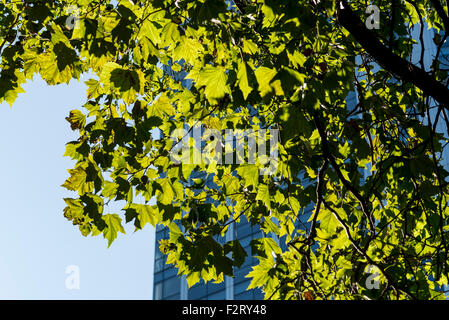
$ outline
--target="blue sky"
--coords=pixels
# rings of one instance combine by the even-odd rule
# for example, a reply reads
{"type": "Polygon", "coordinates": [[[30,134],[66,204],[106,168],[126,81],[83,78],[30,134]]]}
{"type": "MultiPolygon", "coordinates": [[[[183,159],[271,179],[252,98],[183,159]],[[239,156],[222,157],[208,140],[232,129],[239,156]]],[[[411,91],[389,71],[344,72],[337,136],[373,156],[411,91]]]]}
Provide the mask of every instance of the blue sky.
{"type": "MultiPolygon", "coordinates": [[[[111,247],[107,249],[107,241],[100,236],[84,238],[79,230],[63,217],[64,198],[74,195],[60,186],[68,176],[66,169],[72,168],[74,163],[68,158],[63,157],[66,142],[77,139],[77,134],[71,131],[70,126],[65,120],[71,109],[79,109],[86,100],[84,77],[80,82],[72,81],[70,85],[48,86],[37,76],[23,87],[27,91],[19,96],[12,108],[6,103],[0,104],[0,273],[0,299],[152,299],[154,241],[154,229],[148,226],[135,233],[132,225],[126,226],[126,235],[120,234],[111,247]],[[80,289],[72,290],[66,289],[66,268],[69,264],[79,266],[80,289]]],[[[108,213],[118,213],[118,206],[112,207],[108,213]]]]}

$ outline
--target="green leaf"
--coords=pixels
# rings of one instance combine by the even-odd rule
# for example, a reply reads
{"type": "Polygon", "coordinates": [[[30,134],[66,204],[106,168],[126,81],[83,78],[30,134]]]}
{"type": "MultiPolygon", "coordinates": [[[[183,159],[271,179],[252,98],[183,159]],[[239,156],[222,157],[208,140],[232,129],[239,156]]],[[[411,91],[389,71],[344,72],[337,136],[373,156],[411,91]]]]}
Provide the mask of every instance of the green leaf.
{"type": "Polygon", "coordinates": [[[283,252],[282,251],[277,243],[271,238],[261,238],[257,239],[252,239],[250,245],[251,245],[252,255],[258,256],[264,258],[270,257],[274,254],[280,254],[283,252]]]}
{"type": "Polygon", "coordinates": [[[175,61],[180,61],[178,60],[184,59],[187,63],[194,64],[200,55],[203,51],[203,47],[199,41],[195,39],[189,38],[183,36],[181,40],[176,47],[173,52],[174,56],[173,56],[175,61]]]}
{"type": "Polygon", "coordinates": [[[254,54],[258,52],[258,47],[252,40],[248,39],[243,39],[243,52],[251,54],[254,54]]]}
{"type": "Polygon", "coordinates": [[[240,60],[238,64],[237,83],[242,92],[245,99],[247,99],[248,95],[252,92],[253,88],[250,84],[250,78],[248,72],[248,67],[246,63],[241,61],[240,60]]]}
{"type": "Polygon", "coordinates": [[[178,29],[178,25],[170,22],[171,23],[166,24],[163,29],[162,31],[163,39],[164,44],[170,46],[174,46],[177,42],[181,40],[181,36],[179,31],[178,29]]]}
{"type": "Polygon", "coordinates": [[[210,21],[213,19],[218,17],[219,13],[225,12],[226,10],[226,6],[225,1],[221,0],[206,0],[201,2],[197,2],[199,10],[195,12],[194,16],[201,24],[201,22],[210,21]]]}
{"type": "Polygon", "coordinates": [[[168,178],[165,178],[155,182],[159,185],[161,189],[157,191],[158,198],[157,198],[160,203],[165,205],[169,205],[174,199],[176,194],[173,185],[168,178]]]}
{"type": "Polygon", "coordinates": [[[281,86],[281,81],[277,80],[272,81],[277,74],[277,70],[265,67],[260,67],[255,70],[255,74],[257,81],[259,85],[258,89],[262,97],[264,97],[271,93],[278,95],[283,95],[282,87],[281,86]]]}
{"type": "Polygon", "coordinates": [[[248,290],[259,287],[265,287],[269,283],[271,279],[270,272],[273,266],[272,260],[268,259],[262,259],[260,260],[260,264],[252,268],[252,270],[247,276],[247,277],[252,278],[251,282],[247,289],[248,290]]]}
{"type": "Polygon", "coordinates": [[[145,86],[146,81],[142,71],[138,70],[133,70],[125,69],[116,63],[112,62],[107,62],[104,66],[100,75],[100,81],[104,86],[106,90],[112,90],[117,93],[120,93],[121,96],[126,103],[130,104],[136,101],[137,95],[143,94],[145,86]]]}
{"type": "Polygon", "coordinates": [[[223,98],[227,94],[231,94],[230,88],[227,82],[228,77],[224,68],[220,67],[214,67],[209,65],[198,71],[191,71],[187,77],[187,78],[195,81],[198,88],[205,86],[205,94],[208,100],[211,104],[215,104],[218,100],[223,98]]]}
{"type": "Polygon", "coordinates": [[[224,253],[227,254],[232,251],[232,257],[234,261],[234,265],[238,267],[242,267],[240,266],[244,263],[246,256],[247,258],[247,254],[246,252],[238,240],[232,240],[234,241],[227,242],[224,247],[224,253]]]}
{"type": "Polygon", "coordinates": [[[86,118],[84,114],[81,111],[77,110],[71,110],[69,116],[65,119],[70,123],[72,131],[73,130],[80,130],[84,128],[86,122],[86,118]]]}
{"type": "Polygon", "coordinates": [[[129,208],[125,210],[127,215],[127,222],[137,218],[135,222],[136,228],[141,229],[148,223],[153,226],[160,222],[161,218],[159,211],[157,206],[153,206],[141,204],[132,204],[129,208]]]}
{"type": "Polygon", "coordinates": [[[172,106],[170,98],[165,94],[163,94],[152,104],[148,107],[148,111],[147,113],[148,117],[152,117],[155,116],[164,119],[164,115],[166,115],[170,116],[175,114],[176,112],[173,106],[172,106]]]}
{"type": "Polygon", "coordinates": [[[257,187],[259,183],[259,170],[257,166],[255,165],[242,165],[238,167],[237,172],[239,175],[243,180],[245,186],[252,186],[257,187]]]}
{"type": "Polygon", "coordinates": [[[263,184],[259,184],[257,193],[256,198],[256,200],[260,200],[266,205],[268,209],[271,209],[270,196],[269,189],[268,185],[263,184]]]}
{"type": "Polygon", "coordinates": [[[94,99],[99,97],[103,92],[102,87],[100,82],[94,79],[90,79],[90,80],[84,82],[88,87],[87,91],[87,95],[88,99],[94,98],[92,99],[94,99]]]}
{"type": "Polygon", "coordinates": [[[94,183],[92,182],[88,182],[87,179],[87,174],[84,168],[80,167],[77,168],[68,170],[70,176],[65,182],[62,186],[69,190],[76,191],[81,195],[85,194],[86,193],[92,192],[94,187],[94,183]]]}
{"type": "Polygon", "coordinates": [[[112,243],[117,237],[118,232],[125,234],[125,231],[121,223],[121,218],[116,214],[105,214],[107,215],[103,215],[102,220],[106,223],[106,227],[103,231],[103,234],[104,238],[108,240],[108,246],[109,248],[112,243]]]}
{"type": "Polygon", "coordinates": [[[320,229],[322,229],[328,232],[329,233],[333,233],[336,229],[339,224],[335,217],[334,216],[331,211],[327,210],[320,210],[319,214],[318,219],[320,222],[320,229]]]}

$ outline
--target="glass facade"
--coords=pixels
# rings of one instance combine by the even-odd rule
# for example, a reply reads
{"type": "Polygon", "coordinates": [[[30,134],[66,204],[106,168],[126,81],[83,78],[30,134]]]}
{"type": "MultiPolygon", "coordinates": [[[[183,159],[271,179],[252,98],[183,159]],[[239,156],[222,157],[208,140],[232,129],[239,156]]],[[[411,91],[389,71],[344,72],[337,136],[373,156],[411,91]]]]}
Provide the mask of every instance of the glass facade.
{"type": "Polygon", "coordinates": [[[155,300],[182,300],[186,299],[195,300],[262,300],[264,296],[260,289],[255,289],[247,290],[251,280],[245,277],[251,270],[258,260],[251,256],[251,250],[250,243],[252,239],[257,238],[261,236],[259,228],[251,226],[243,217],[242,221],[234,226],[229,235],[227,241],[231,240],[238,239],[248,255],[245,261],[241,267],[234,270],[235,278],[225,277],[225,281],[217,284],[209,282],[207,283],[201,282],[188,289],[186,280],[177,276],[177,270],[171,265],[166,265],[166,256],[160,252],[158,242],[162,239],[168,239],[169,235],[168,228],[158,226],[156,230],[155,266],[154,271],[154,294],[153,296],[155,300]]]}
{"type": "Polygon", "coordinates": [[[158,226],[156,229],[156,246],[155,255],[154,278],[154,287],[153,298],[156,300],[179,300],[181,291],[180,290],[180,280],[177,275],[177,270],[174,268],[166,264],[166,255],[162,254],[159,249],[158,244],[159,240],[164,239],[168,239],[169,233],[168,229],[164,227],[158,226]]]}
{"type": "Polygon", "coordinates": [[[261,231],[257,226],[253,226],[243,218],[239,224],[235,225],[234,232],[234,238],[239,240],[240,243],[247,253],[248,255],[245,261],[241,267],[234,270],[233,287],[233,299],[238,300],[260,300],[264,297],[260,289],[247,290],[250,283],[250,279],[244,277],[251,271],[251,267],[258,263],[258,259],[251,256],[251,251],[250,242],[252,239],[261,237],[261,231]]]}

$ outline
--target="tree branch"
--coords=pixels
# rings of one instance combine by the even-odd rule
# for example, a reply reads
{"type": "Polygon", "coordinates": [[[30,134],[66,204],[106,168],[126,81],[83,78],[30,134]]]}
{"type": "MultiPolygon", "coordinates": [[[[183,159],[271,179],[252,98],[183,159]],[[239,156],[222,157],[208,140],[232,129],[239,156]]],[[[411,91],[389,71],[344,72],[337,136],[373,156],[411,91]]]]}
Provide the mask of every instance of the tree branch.
{"type": "Polygon", "coordinates": [[[367,220],[373,237],[375,234],[375,226],[371,216],[367,201],[360,193],[343,175],[340,168],[336,162],[334,157],[329,148],[327,137],[327,133],[323,127],[318,115],[316,113],[314,116],[314,122],[320,136],[321,142],[322,151],[325,158],[328,159],[332,167],[335,171],[339,179],[342,183],[346,189],[348,189],[351,193],[358,201],[361,209],[367,220]]]}
{"type": "Polygon", "coordinates": [[[449,32],[449,18],[445,11],[443,6],[442,5],[439,0],[430,0],[438,15],[442,20],[446,33],[449,32]]]}
{"type": "Polygon", "coordinates": [[[432,77],[426,72],[393,53],[381,42],[376,34],[372,31],[367,29],[360,19],[351,9],[345,0],[340,0],[337,9],[337,17],[339,22],[355,39],[381,66],[392,73],[398,78],[414,85],[446,107],[449,106],[449,89],[443,84],[432,77]]]}
{"type": "Polygon", "coordinates": [[[318,217],[322,202],[323,182],[326,168],[327,169],[328,165],[328,161],[326,158],[318,174],[316,192],[316,204],[315,211],[313,215],[312,225],[311,226],[311,230],[307,238],[308,242],[309,241],[315,237],[316,231],[316,222],[318,217]]]}

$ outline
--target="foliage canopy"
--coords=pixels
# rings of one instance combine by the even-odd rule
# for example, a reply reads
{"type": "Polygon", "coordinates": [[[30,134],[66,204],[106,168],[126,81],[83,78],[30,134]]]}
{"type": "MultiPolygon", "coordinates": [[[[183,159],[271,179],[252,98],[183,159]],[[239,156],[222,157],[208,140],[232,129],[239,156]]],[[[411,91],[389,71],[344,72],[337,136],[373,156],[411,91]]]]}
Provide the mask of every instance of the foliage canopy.
{"type": "Polygon", "coordinates": [[[5,1],[0,1],[0,100],[13,103],[25,82],[37,74],[53,86],[89,74],[86,103],[67,117],[72,129],[79,132],[79,140],[67,143],[66,154],[77,162],[63,186],[77,195],[66,200],[65,217],[76,225],[84,236],[102,234],[111,244],[126,223],[133,223],[137,229],[162,223],[170,228],[170,239],[161,243],[161,248],[192,285],[201,279],[219,281],[243,263],[246,255],[257,255],[260,261],[250,274],[252,287],[262,287],[268,299],[436,299],[445,297],[441,287],[449,282],[448,250],[449,240],[448,175],[443,156],[449,124],[448,70],[444,50],[449,24],[447,0],[376,0],[380,13],[380,30],[370,30],[365,26],[366,0],[309,1],[261,0],[227,2],[219,0],[91,1],[5,1]],[[280,134],[278,171],[273,175],[258,175],[262,164],[175,164],[169,155],[177,143],[167,137],[174,131],[197,121],[214,130],[279,128],[280,134]],[[263,230],[264,236],[252,242],[253,252],[245,252],[237,239],[222,245],[216,240],[244,216],[263,230]],[[366,289],[367,270],[373,266],[379,271],[380,290],[366,289]],[[124,211],[106,215],[103,209],[111,201],[125,201],[124,211]],[[196,172],[211,178],[211,185],[191,180],[196,172]],[[433,41],[425,42],[422,35],[427,28],[435,29],[433,41]],[[301,220],[308,208],[312,208],[308,224],[301,220]],[[348,104],[350,94],[357,95],[357,104],[348,104]],[[156,205],[149,204],[153,196],[158,200],[156,205]],[[430,51],[431,63],[424,61],[430,51]],[[159,128],[161,139],[154,132],[159,128]]]}

